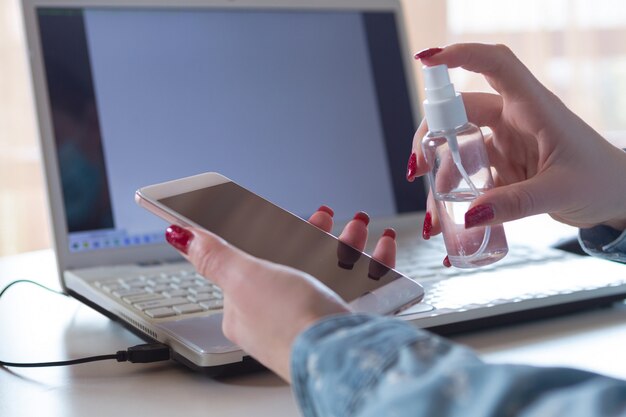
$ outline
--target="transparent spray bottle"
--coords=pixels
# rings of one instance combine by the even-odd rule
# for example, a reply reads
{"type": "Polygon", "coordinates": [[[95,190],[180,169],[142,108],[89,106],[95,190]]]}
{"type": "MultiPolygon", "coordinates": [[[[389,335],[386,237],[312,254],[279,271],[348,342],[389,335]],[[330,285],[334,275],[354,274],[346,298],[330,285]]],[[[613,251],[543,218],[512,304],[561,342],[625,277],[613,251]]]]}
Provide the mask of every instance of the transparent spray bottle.
{"type": "Polygon", "coordinates": [[[429,129],[422,141],[422,149],[426,160],[430,167],[429,178],[430,188],[434,198],[450,263],[457,268],[473,268],[493,263],[504,257],[509,252],[502,224],[487,226],[477,226],[469,229],[465,229],[465,215],[474,199],[486,190],[494,186],[483,136],[480,129],[468,121],[462,98],[454,89],[454,85],[450,82],[447,65],[423,67],[426,98],[424,102],[424,110],[429,129]]]}

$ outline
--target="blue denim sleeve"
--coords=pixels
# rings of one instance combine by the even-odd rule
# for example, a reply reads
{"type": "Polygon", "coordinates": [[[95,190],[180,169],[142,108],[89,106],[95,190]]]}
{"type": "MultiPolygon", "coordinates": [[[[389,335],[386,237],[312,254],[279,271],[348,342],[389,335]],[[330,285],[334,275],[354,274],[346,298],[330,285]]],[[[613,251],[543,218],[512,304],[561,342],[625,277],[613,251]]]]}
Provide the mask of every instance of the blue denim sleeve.
{"type": "Polygon", "coordinates": [[[313,325],[297,338],[292,351],[292,378],[293,388],[302,412],[305,417],[442,416],[514,416],[535,417],[552,415],[578,417],[626,415],[626,382],[583,371],[564,368],[542,368],[529,366],[485,364],[470,350],[396,319],[363,315],[351,314],[327,318],[313,325]]]}
{"type": "Polygon", "coordinates": [[[615,261],[626,263],[626,230],[621,232],[608,226],[600,225],[587,229],[580,229],[579,234],[579,241],[584,251],[591,255],[615,261]]]}

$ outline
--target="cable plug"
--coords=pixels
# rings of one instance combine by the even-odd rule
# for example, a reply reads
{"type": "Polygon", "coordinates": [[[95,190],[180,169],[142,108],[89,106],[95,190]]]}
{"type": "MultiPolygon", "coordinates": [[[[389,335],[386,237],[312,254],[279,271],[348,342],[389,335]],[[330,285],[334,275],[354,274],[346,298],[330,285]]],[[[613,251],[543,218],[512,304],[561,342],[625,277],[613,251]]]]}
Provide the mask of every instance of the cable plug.
{"type": "Polygon", "coordinates": [[[170,358],[170,348],[166,345],[159,343],[155,343],[153,344],[147,344],[137,345],[129,348],[125,351],[118,351],[116,354],[116,360],[119,362],[127,361],[133,363],[148,363],[169,360],[170,358]]]}

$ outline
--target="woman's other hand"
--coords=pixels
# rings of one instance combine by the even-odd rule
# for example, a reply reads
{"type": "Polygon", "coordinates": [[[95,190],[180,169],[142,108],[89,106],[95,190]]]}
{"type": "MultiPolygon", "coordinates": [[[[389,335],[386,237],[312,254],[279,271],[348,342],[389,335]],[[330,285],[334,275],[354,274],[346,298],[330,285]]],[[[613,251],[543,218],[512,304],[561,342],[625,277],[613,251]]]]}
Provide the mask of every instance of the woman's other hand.
{"type": "MultiPolygon", "coordinates": [[[[479,126],[488,126],[492,132],[485,137],[490,162],[495,170],[496,187],[475,200],[465,217],[466,227],[495,224],[541,213],[547,213],[560,222],[583,228],[604,224],[623,231],[626,227],[626,153],[612,145],[572,112],[553,94],[541,84],[507,47],[500,45],[472,44],[455,44],[442,49],[437,48],[420,52],[415,56],[428,66],[444,64],[451,68],[460,67],[473,72],[481,73],[499,94],[475,93],[464,93],[463,98],[469,121],[479,126]]],[[[407,177],[409,181],[430,171],[421,151],[421,140],[428,130],[424,120],[415,134],[407,177]]],[[[423,233],[426,238],[441,231],[431,196],[429,196],[428,213],[423,233]]]]}

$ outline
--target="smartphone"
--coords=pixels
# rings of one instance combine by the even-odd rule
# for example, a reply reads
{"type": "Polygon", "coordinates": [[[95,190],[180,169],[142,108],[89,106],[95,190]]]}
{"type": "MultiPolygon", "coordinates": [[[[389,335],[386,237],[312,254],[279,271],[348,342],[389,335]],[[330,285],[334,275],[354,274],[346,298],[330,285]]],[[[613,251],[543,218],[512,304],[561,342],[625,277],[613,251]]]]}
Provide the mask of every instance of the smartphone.
{"type": "Polygon", "coordinates": [[[316,278],[348,302],[355,311],[382,314],[393,314],[420,301],[424,295],[424,290],[418,283],[356,249],[340,241],[333,235],[325,232],[301,218],[259,196],[218,173],[210,172],[159,184],[147,186],[137,190],[135,199],[139,205],[170,223],[185,227],[203,228],[221,237],[233,245],[254,256],[301,270],[316,278]]]}

